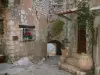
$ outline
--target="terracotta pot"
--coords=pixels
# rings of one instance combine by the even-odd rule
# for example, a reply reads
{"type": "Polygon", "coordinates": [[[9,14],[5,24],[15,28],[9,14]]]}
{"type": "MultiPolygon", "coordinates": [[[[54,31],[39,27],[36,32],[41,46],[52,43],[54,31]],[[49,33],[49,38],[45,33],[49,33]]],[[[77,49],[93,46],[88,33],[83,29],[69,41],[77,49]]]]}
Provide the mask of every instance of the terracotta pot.
{"type": "Polygon", "coordinates": [[[82,54],[79,59],[79,65],[80,69],[86,70],[90,70],[91,69],[93,65],[93,61],[91,56],[87,54],[82,54]]]}
{"type": "Polygon", "coordinates": [[[67,56],[67,52],[66,48],[62,48],[61,50],[62,54],[62,57],[66,58],[67,56]]]}

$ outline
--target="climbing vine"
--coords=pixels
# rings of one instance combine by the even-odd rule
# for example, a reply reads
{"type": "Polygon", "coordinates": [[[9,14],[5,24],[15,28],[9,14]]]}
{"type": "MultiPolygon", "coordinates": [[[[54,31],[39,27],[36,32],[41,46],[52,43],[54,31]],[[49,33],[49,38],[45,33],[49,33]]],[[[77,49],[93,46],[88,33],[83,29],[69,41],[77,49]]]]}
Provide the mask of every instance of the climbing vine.
{"type": "Polygon", "coordinates": [[[81,0],[83,1],[79,1],[77,5],[78,9],[77,13],[78,15],[77,19],[77,23],[79,27],[80,28],[81,28],[85,29],[87,25],[91,31],[93,30],[93,26],[94,14],[92,11],[90,11],[89,5],[87,0],[81,0]]]}
{"type": "Polygon", "coordinates": [[[93,44],[95,43],[94,40],[94,29],[93,24],[95,16],[95,13],[90,10],[88,0],[81,0],[83,1],[79,1],[77,4],[78,10],[76,13],[78,14],[77,17],[77,22],[79,29],[83,29],[86,30],[86,26],[88,31],[89,33],[90,31],[92,38],[91,36],[92,49],[93,51],[93,44]]]}
{"type": "MultiPolygon", "coordinates": [[[[91,54],[93,59],[93,47],[94,47],[94,45],[95,45],[97,40],[95,40],[95,38],[94,38],[94,32],[95,30],[94,30],[93,24],[94,24],[95,14],[93,11],[90,10],[90,8],[89,8],[89,3],[88,3],[88,0],[83,0],[78,2],[77,8],[78,7],[78,11],[76,12],[78,14],[78,17],[77,17],[77,23],[80,30],[81,28],[85,30],[87,29],[88,32],[89,32],[89,35],[90,35],[90,40],[89,40],[89,44],[91,44],[92,47],[91,50],[89,49],[88,53],[89,52],[89,54],[91,54]]],[[[94,64],[93,64],[93,67],[94,67],[94,64]]],[[[94,69],[93,69],[93,72],[94,72],[94,69]]],[[[94,63],[94,62],[93,63],[94,63]]]]}

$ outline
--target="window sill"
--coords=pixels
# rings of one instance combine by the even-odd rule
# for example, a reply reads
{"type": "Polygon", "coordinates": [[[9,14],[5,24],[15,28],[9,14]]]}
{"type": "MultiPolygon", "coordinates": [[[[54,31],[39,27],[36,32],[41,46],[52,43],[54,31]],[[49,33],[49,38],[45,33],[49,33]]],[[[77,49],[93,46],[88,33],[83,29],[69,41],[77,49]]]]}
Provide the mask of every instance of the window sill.
{"type": "Polygon", "coordinates": [[[34,41],[36,40],[30,39],[21,41],[21,42],[25,42],[34,41]]]}

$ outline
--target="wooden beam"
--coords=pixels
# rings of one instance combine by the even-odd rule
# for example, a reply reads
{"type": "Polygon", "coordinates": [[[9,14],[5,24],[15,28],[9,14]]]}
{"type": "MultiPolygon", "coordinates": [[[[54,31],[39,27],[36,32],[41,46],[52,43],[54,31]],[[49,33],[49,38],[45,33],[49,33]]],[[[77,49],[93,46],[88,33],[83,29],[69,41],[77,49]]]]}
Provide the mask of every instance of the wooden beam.
{"type": "MultiPolygon", "coordinates": [[[[74,13],[77,11],[77,8],[72,8],[74,9],[71,9],[64,11],[57,13],[57,15],[67,14],[74,13]]],[[[90,8],[91,11],[98,10],[100,10],[100,6],[98,6],[90,8]]]]}
{"type": "Polygon", "coordinates": [[[23,25],[19,25],[19,28],[33,28],[31,29],[35,28],[35,26],[23,25]]]}
{"type": "Polygon", "coordinates": [[[62,13],[62,15],[57,15],[59,16],[71,21],[71,19],[66,16],[65,17],[62,13]]]}

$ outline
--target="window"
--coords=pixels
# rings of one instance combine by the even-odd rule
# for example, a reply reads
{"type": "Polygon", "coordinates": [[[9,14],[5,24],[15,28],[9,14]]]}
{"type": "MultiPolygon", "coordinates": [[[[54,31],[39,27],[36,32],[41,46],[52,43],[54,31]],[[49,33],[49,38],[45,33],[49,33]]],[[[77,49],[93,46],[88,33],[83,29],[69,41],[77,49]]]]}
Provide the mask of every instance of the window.
{"type": "Polygon", "coordinates": [[[32,29],[28,28],[23,28],[23,39],[26,40],[32,40],[33,36],[32,35],[32,29]]]}
{"type": "Polygon", "coordinates": [[[35,30],[32,26],[22,26],[22,25],[18,27],[20,27],[20,31],[21,41],[22,41],[35,40],[36,39],[35,30]]]}

